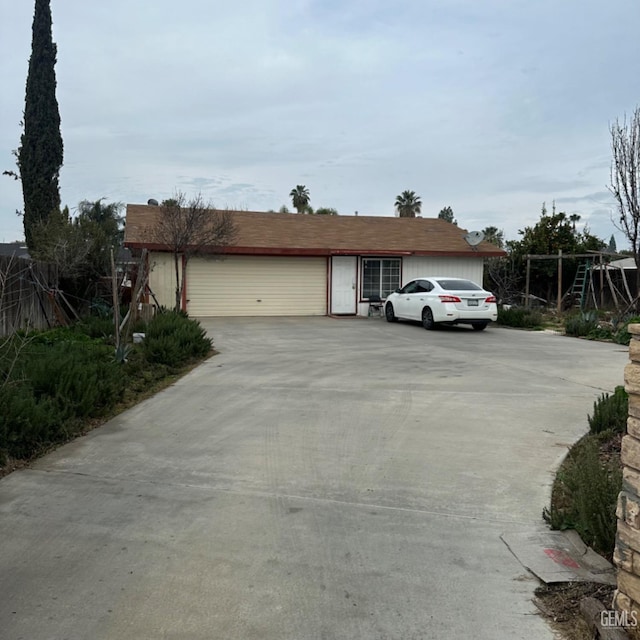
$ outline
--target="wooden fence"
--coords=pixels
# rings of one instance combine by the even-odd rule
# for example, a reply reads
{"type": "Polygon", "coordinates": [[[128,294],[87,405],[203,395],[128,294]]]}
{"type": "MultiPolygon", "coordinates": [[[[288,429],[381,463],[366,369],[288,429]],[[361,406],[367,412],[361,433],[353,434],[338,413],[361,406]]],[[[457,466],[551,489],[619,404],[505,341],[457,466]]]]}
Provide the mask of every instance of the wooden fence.
{"type": "Polygon", "coordinates": [[[34,261],[30,259],[0,255],[0,337],[12,334],[16,330],[26,328],[35,328],[42,329],[59,324],[59,307],[55,298],[58,281],[57,270],[55,266],[34,261]]]}

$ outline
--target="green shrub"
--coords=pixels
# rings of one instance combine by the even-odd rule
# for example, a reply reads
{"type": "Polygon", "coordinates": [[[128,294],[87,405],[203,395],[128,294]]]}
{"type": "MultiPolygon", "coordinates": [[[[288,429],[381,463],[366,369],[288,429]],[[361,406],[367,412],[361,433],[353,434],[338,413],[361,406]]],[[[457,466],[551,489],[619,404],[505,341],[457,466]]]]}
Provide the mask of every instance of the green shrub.
{"type": "Polygon", "coordinates": [[[52,329],[41,331],[31,331],[24,334],[24,338],[30,345],[42,345],[51,346],[59,343],[80,342],[95,342],[96,340],[85,333],[77,332],[76,325],[64,327],[57,327],[52,329]]]}
{"type": "Polygon", "coordinates": [[[113,313],[112,306],[104,300],[100,298],[96,298],[91,301],[89,306],[90,312],[92,316],[105,317],[112,317],[113,313]]]}
{"type": "Polygon", "coordinates": [[[586,311],[577,315],[569,316],[565,322],[565,334],[570,336],[579,337],[585,337],[599,328],[599,318],[597,312],[593,311],[586,311]]]}
{"type": "MultiPolygon", "coordinates": [[[[591,546],[597,551],[610,557],[614,548],[616,528],[616,518],[615,514],[617,497],[622,487],[622,474],[618,463],[614,461],[602,462],[599,457],[599,443],[602,439],[597,436],[587,436],[573,447],[555,480],[552,495],[551,507],[543,511],[543,516],[553,529],[575,529],[587,545],[591,546]]],[[[603,438],[612,436],[610,432],[602,434],[603,438]]]]}
{"type": "Polygon", "coordinates": [[[617,344],[629,345],[631,338],[631,336],[628,330],[628,324],[640,323],[640,317],[636,316],[626,316],[621,319],[617,319],[614,323],[615,331],[612,337],[617,344]]]}
{"type": "Polygon", "coordinates": [[[590,432],[594,434],[609,430],[618,433],[624,433],[626,429],[627,418],[628,414],[628,396],[623,386],[617,386],[613,395],[606,394],[602,394],[598,400],[594,403],[593,415],[588,415],[588,420],[590,432]]]}
{"type": "Polygon", "coordinates": [[[613,339],[613,331],[607,327],[598,326],[587,333],[587,339],[592,340],[607,341],[613,339]]]}
{"type": "Polygon", "coordinates": [[[147,326],[146,321],[141,318],[137,318],[133,323],[131,327],[131,333],[142,333],[146,332],[147,326]]]}
{"type": "Polygon", "coordinates": [[[87,316],[71,325],[44,330],[24,332],[20,332],[19,335],[24,338],[28,338],[30,342],[42,344],[53,344],[58,342],[79,341],[96,341],[114,343],[114,323],[113,318],[94,316],[87,316]]]}
{"type": "Polygon", "coordinates": [[[611,463],[603,463],[599,460],[597,443],[588,439],[576,465],[566,479],[569,490],[574,494],[576,513],[576,530],[580,535],[584,542],[598,551],[609,555],[613,553],[617,523],[615,514],[617,498],[622,486],[622,471],[611,463]]]}
{"type": "Polygon", "coordinates": [[[169,370],[165,365],[156,363],[149,363],[146,358],[141,345],[135,345],[123,366],[127,381],[127,392],[130,394],[142,394],[155,384],[169,375],[169,370]]]}
{"type": "Polygon", "coordinates": [[[104,316],[86,316],[73,326],[77,333],[86,335],[92,338],[102,339],[111,343],[115,343],[114,334],[115,336],[115,328],[113,316],[108,317],[104,316]]]}
{"type": "Polygon", "coordinates": [[[616,509],[617,497],[622,487],[622,475],[619,452],[621,434],[625,432],[628,412],[628,397],[623,386],[617,386],[613,394],[602,394],[594,404],[593,415],[588,416],[590,433],[573,446],[558,472],[553,485],[550,508],[543,511],[543,517],[553,529],[575,529],[585,543],[610,558],[613,552],[616,530],[616,509]]]}
{"type": "Polygon", "coordinates": [[[212,345],[199,323],[180,313],[165,312],[159,315],[147,326],[136,324],[146,333],[147,339],[140,345],[124,344],[120,352],[120,362],[112,344],[107,345],[104,335],[113,336],[112,321],[109,317],[87,317],[74,325],[41,332],[19,332],[9,339],[0,341],[0,466],[9,458],[26,459],[54,444],[65,441],[85,428],[89,420],[105,415],[119,402],[138,398],[186,362],[209,355],[212,345]]]}
{"type": "Polygon", "coordinates": [[[115,404],[122,392],[124,381],[121,370],[115,362],[112,347],[90,342],[66,342],[44,347],[40,345],[31,345],[27,348],[16,373],[29,383],[36,397],[50,397],[54,399],[64,418],[96,416],[101,415],[115,404]]]}
{"type": "Polygon", "coordinates": [[[48,343],[37,338],[24,345],[12,366],[3,368],[0,390],[0,450],[14,457],[28,457],[44,446],[65,440],[79,430],[82,420],[103,415],[119,401],[124,390],[125,380],[121,369],[113,359],[113,348],[91,341],[56,340],[48,343]]]}
{"type": "Polygon", "coordinates": [[[540,313],[536,311],[518,307],[505,309],[499,307],[497,323],[504,326],[508,326],[518,328],[536,328],[542,326],[542,317],[540,313]]]}
{"type": "Polygon", "coordinates": [[[36,398],[28,386],[15,384],[0,388],[0,458],[11,456],[15,458],[28,458],[45,445],[61,439],[61,435],[63,431],[63,423],[60,415],[57,411],[52,398],[36,398]]]}
{"type": "Polygon", "coordinates": [[[145,338],[142,344],[143,351],[148,361],[152,363],[163,364],[173,368],[178,367],[192,359],[205,356],[211,351],[212,343],[199,323],[182,313],[170,312],[164,312],[157,315],[148,325],[145,332],[145,338]]]}

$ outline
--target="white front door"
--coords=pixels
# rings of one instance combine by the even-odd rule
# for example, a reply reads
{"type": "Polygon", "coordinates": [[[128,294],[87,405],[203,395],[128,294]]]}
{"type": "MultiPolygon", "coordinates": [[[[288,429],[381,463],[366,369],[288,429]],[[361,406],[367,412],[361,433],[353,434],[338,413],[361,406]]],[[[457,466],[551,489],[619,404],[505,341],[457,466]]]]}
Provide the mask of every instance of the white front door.
{"type": "Polygon", "coordinates": [[[354,256],[332,256],[331,283],[331,314],[356,314],[356,274],[357,258],[354,256]]]}

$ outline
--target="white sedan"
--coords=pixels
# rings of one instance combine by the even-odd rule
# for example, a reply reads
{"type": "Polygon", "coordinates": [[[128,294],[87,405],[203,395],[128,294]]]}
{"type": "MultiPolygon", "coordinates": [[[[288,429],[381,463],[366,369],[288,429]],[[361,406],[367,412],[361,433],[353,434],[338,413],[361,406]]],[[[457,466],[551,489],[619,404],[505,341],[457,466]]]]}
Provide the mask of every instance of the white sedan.
{"type": "Polygon", "coordinates": [[[473,328],[480,331],[485,329],[490,321],[497,321],[497,308],[495,296],[470,280],[447,277],[425,277],[413,280],[387,297],[385,303],[385,315],[388,322],[393,322],[402,319],[421,321],[424,329],[434,329],[437,323],[456,324],[460,323],[471,324],[473,328]]]}

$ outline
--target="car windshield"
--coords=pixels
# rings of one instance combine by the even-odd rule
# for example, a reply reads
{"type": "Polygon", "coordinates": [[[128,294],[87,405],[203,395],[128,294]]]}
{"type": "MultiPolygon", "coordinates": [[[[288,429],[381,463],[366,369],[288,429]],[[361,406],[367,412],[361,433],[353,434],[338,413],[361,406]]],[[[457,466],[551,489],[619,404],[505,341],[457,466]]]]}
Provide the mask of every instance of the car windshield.
{"type": "Polygon", "coordinates": [[[466,280],[447,279],[437,280],[440,287],[445,290],[482,290],[482,288],[473,282],[466,280]]]}

